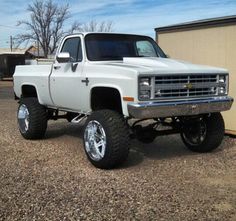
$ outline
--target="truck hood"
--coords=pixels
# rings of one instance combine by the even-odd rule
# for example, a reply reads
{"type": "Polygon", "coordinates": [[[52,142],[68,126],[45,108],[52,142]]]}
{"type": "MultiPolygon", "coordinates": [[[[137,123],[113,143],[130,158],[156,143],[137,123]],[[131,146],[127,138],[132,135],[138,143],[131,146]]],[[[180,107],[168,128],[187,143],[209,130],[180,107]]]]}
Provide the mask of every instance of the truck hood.
{"type": "Polygon", "coordinates": [[[162,73],[167,73],[172,74],[177,73],[228,73],[227,69],[213,67],[204,65],[198,65],[187,62],[186,61],[176,60],[168,58],[163,58],[143,57],[139,58],[135,57],[124,57],[122,62],[111,62],[110,65],[128,68],[136,69],[138,72],[150,74],[151,73],[155,74],[162,73]]]}

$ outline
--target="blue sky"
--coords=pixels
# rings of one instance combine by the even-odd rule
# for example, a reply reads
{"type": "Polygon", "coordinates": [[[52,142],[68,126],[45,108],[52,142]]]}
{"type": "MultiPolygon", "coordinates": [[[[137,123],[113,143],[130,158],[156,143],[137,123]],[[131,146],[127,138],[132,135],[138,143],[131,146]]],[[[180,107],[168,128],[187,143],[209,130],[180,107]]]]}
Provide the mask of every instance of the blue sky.
{"type": "MultiPolygon", "coordinates": [[[[154,28],[173,24],[196,20],[231,15],[236,15],[236,0],[156,0],[87,0],[58,0],[54,2],[61,4],[69,3],[70,7],[71,17],[66,23],[67,26],[75,20],[76,20],[82,23],[93,19],[97,21],[101,21],[108,20],[113,22],[115,32],[126,33],[132,33],[148,35],[154,38],[154,28]]],[[[16,27],[17,20],[24,20],[29,18],[29,15],[26,10],[27,6],[31,1],[27,0],[0,0],[0,48],[5,47],[9,47],[9,37],[10,35],[14,36],[25,31],[23,27],[16,27]]]]}

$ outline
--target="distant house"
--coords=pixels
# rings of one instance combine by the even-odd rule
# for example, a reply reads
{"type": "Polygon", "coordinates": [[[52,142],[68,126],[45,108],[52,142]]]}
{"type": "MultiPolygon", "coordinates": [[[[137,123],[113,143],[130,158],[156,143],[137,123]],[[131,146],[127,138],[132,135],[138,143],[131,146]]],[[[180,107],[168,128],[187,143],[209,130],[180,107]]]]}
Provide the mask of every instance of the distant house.
{"type": "Polygon", "coordinates": [[[29,56],[30,57],[33,59],[40,58],[44,58],[44,54],[42,49],[37,50],[39,49],[38,48],[34,46],[30,46],[30,47],[26,49],[25,54],[26,52],[26,58],[27,60],[29,56]]]}

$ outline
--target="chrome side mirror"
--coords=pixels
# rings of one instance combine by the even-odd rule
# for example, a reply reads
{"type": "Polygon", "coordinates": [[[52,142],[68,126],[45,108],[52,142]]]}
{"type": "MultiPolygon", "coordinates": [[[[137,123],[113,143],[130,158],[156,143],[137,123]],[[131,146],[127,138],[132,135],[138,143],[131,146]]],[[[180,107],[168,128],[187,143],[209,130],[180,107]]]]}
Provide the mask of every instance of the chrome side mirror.
{"type": "Polygon", "coordinates": [[[71,61],[71,58],[69,53],[67,52],[63,52],[59,53],[56,57],[56,60],[60,63],[66,63],[71,61]]]}

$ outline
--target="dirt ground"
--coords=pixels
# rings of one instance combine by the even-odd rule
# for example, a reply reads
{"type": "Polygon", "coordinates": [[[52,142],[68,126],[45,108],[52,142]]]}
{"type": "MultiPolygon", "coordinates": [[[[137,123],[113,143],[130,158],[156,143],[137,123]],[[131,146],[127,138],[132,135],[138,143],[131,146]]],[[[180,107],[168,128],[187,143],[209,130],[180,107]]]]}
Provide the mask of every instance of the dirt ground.
{"type": "Polygon", "coordinates": [[[165,220],[169,221],[180,220],[219,220],[236,221],[236,139],[226,136],[221,146],[215,152],[204,154],[193,153],[186,149],[179,137],[175,135],[158,137],[153,144],[146,145],[134,140],[131,146],[131,151],[127,162],[120,168],[107,171],[94,168],[87,160],[82,145],[82,125],[69,124],[63,120],[49,122],[48,128],[45,139],[37,141],[24,140],[18,132],[16,118],[17,101],[13,101],[12,82],[0,82],[0,220],[139,220],[143,221],[154,220],[165,220]]]}

